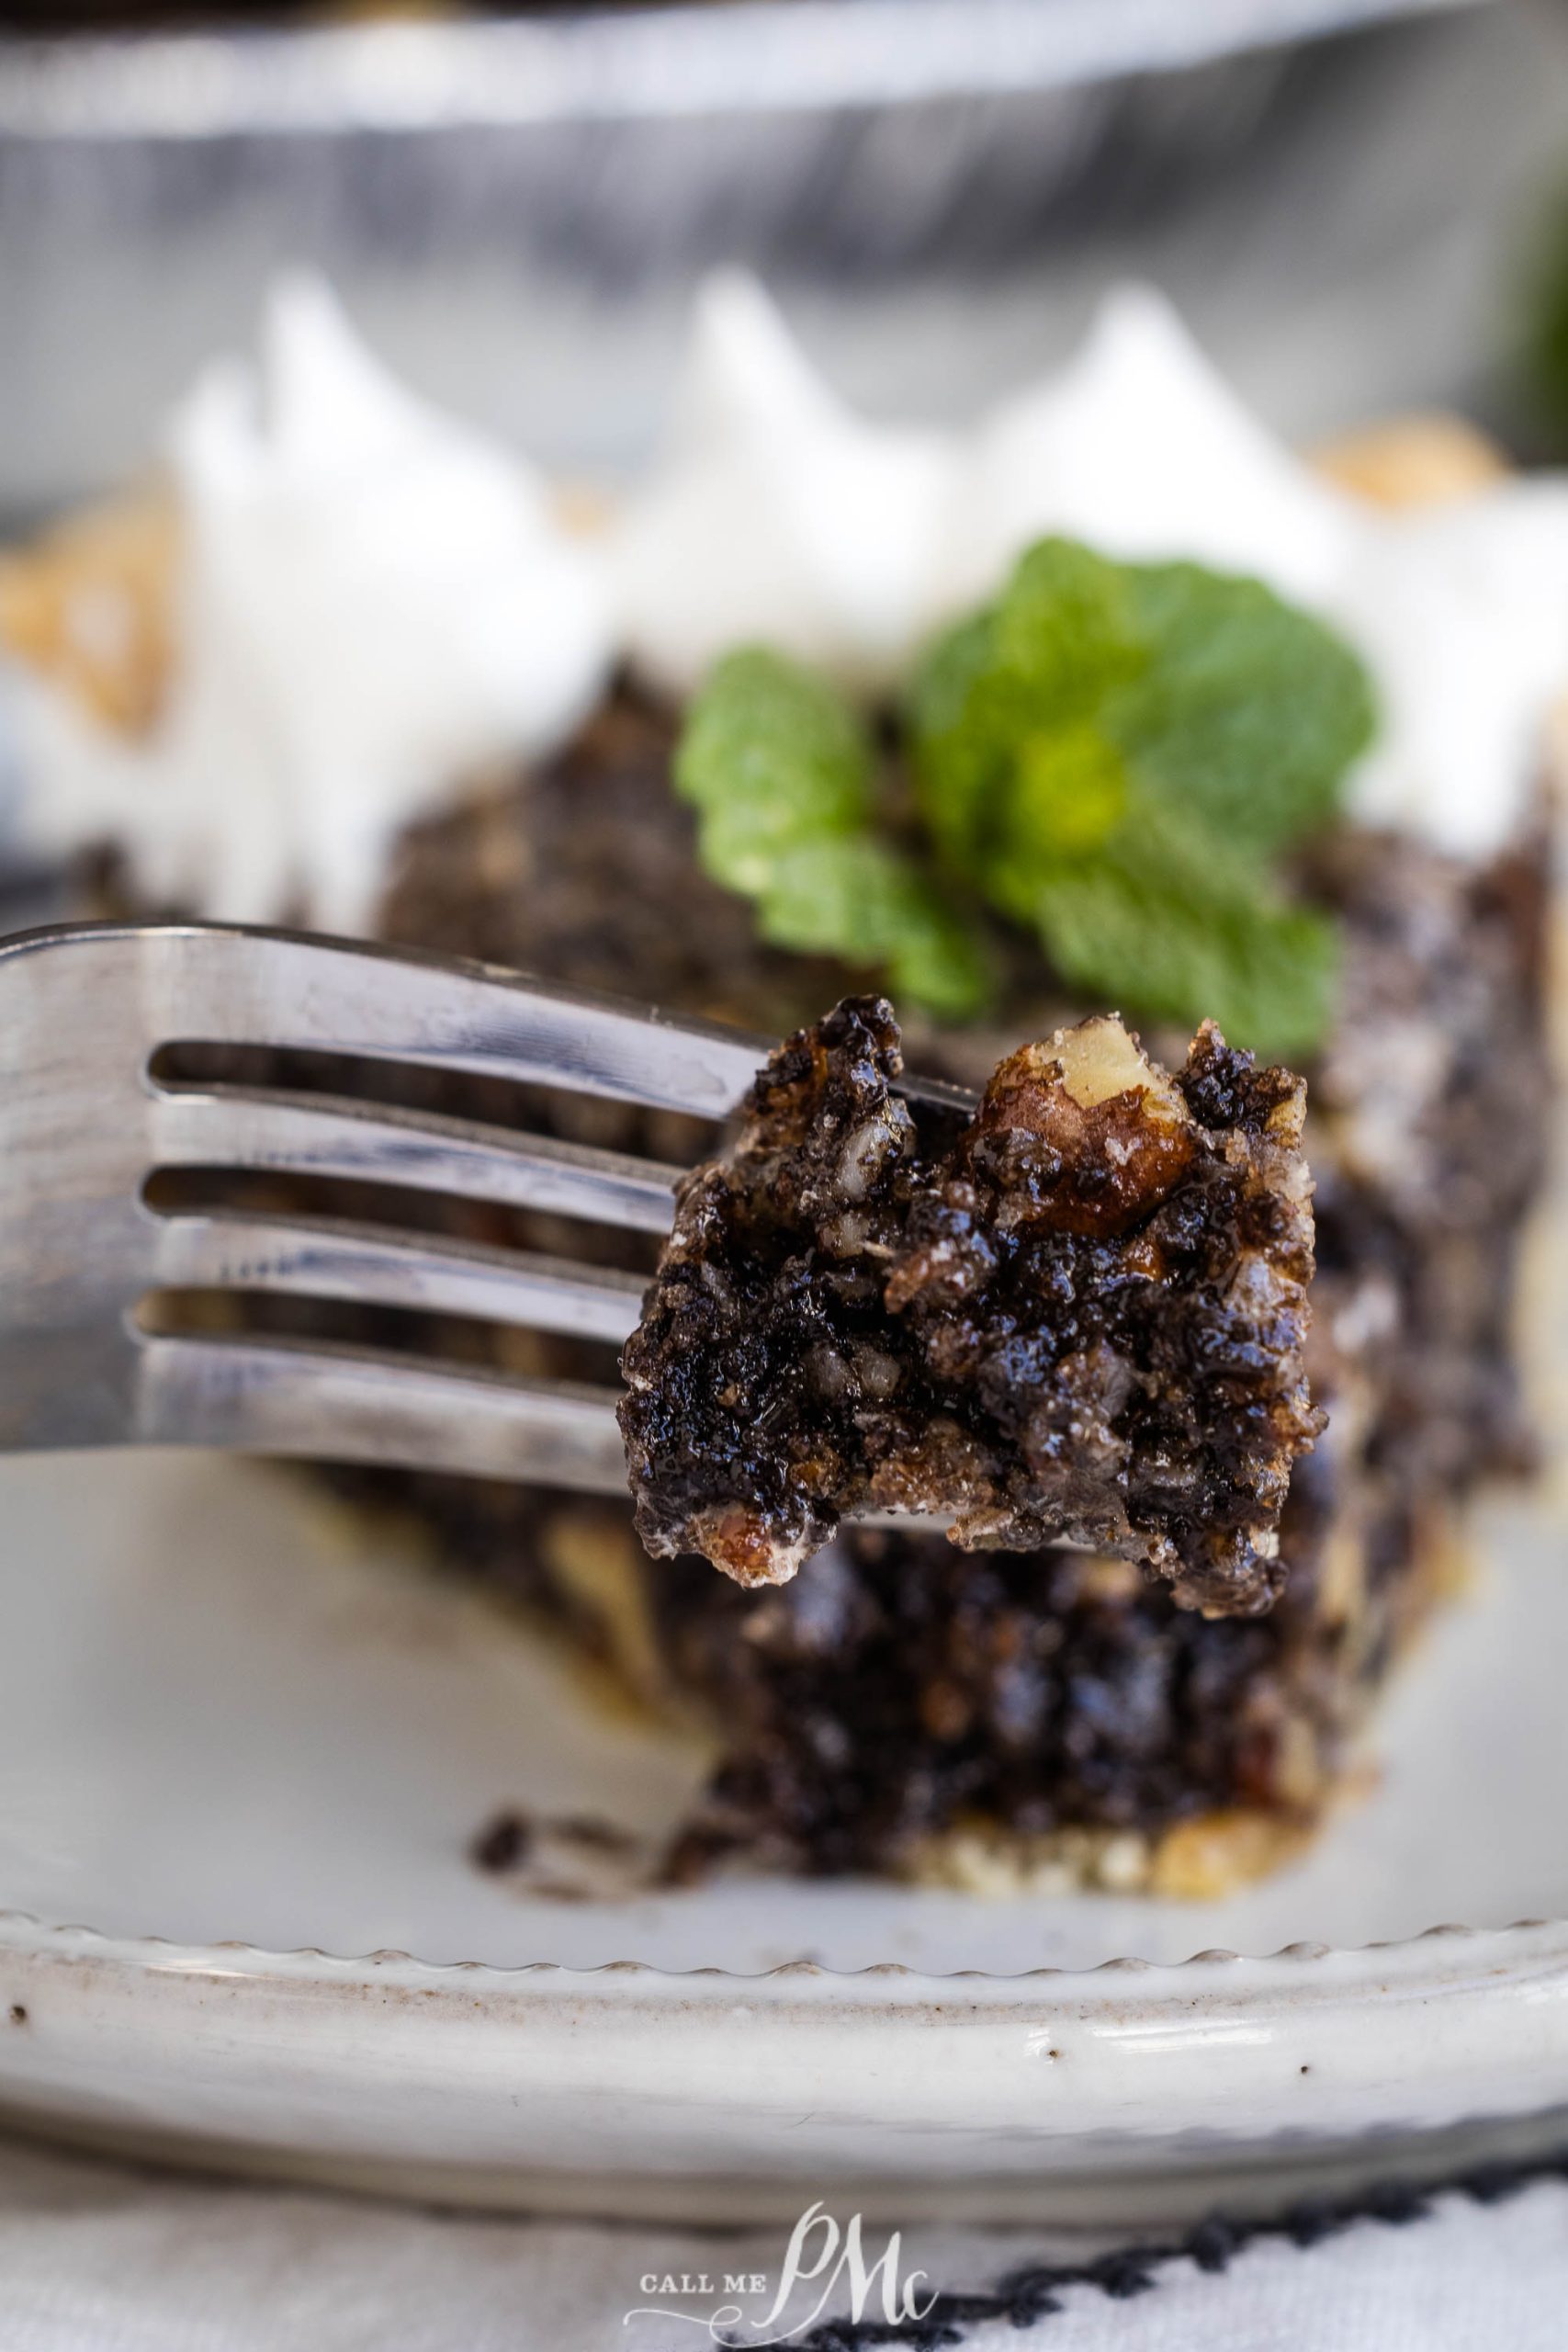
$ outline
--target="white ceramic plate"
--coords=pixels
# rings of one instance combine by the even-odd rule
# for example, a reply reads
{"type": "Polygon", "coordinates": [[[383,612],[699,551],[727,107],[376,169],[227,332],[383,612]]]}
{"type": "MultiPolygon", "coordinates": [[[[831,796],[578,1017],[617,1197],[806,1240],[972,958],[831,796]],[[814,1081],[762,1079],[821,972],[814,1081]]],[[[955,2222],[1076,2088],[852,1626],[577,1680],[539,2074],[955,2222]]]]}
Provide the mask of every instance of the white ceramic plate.
{"type": "Polygon", "coordinates": [[[1436,2159],[1413,2135],[1465,2127],[1470,2145],[1533,2143],[1568,2105],[1568,1927],[1508,1923],[1568,1917],[1568,1537],[1540,1498],[1483,1515],[1477,1591],[1447,1617],[1392,1699],[1382,1786],[1299,1867],[1225,1903],[1195,1907],[1105,1896],[998,1903],[886,1887],[778,1883],[567,1902],[478,1871],[466,1848],[500,1804],[600,1815],[653,1831],[680,1806],[700,1759],[606,1713],[482,1598],[342,1546],[303,1488],[265,1468],[174,1455],[15,1461],[0,1468],[0,2105],[41,2129],[118,2146],[464,2199],[718,2218],[795,2213],[813,2196],[852,2199],[863,2211],[1057,2216],[1169,2217],[1217,2195],[1276,2195],[1292,2180],[1436,2159]]]}

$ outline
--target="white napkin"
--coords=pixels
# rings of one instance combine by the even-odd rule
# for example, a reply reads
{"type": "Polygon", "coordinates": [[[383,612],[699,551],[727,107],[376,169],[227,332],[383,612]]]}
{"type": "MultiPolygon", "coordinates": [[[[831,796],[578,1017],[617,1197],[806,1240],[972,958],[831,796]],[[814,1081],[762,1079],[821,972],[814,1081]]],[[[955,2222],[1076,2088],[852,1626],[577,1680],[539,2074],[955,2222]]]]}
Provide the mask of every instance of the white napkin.
{"type": "MultiPolygon", "coordinates": [[[[787,2231],[719,2233],[447,2214],[288,2189],[212,2184],[0,2142],[0,2343],[6,2352],[702,2352],[726,2274],[778,2275],[787,2231]],[[626,2316],[652,2303],[686,2316],[626,2316]]],[[[952,2342],[967,2352],[1466,2352],[1483,2343],[1519,2352],[1561,2352],[1568,2333],[1568,2184],[1555,2177],[1538,2179],[1496,2202],[1444,2191],[1399,2222],[1368,2218],[1308,2246],[1265,2233],[1210,2272],[1189,2256],[1134,2264],[1149,2284],[1129,2297],[1087,2282],[1058,2289],[1059,2308],[1021,2329],[1005,2318],[964,2324],[952,2342]]],[[[1105,2254],[1111,2241],[1041,2231],[903,2231],[898,2284],[924,2303],[931,2283],[973,2290],[1026,2264],[1077,2265],[1105,2254]]],[[[805,2285],[773,2333],[808,2323],[821,2288],[805,2285]]],[[[867,2229],[863,2251],[869,2261],[884,2251],[887,2232],[867,2229]]],[[[840,2291],[812,2324],[844,2312],[840,2291]]],[[[866,2316],[881,2318],[879,2285],[866,2316]]],[[[809,2344],[811,2326],[784,2340],[809,2344]]]]}

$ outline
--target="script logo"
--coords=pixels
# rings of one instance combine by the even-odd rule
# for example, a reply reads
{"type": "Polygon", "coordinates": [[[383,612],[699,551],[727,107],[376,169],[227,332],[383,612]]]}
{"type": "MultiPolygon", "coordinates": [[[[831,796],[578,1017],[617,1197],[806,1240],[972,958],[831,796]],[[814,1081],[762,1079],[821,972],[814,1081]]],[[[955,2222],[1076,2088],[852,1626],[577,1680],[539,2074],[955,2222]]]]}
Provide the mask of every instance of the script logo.
{"type": "Polygon", "coordinates": [[[642,2303],[623,2314],[623,2325],[645,2316],[683,2321],[705,2331],[714,2342],[734,2341],[732,2331],[744,2324],[748,2352],[791,2343],[847,2295],[847,2318],[858,2324],[870,2312],[891,2327],[920,2321],[931,2312],[937,2295],[919,2296],[927,2273],[917,2269],[901,2278],[901,2236],[893,2231],[881,2255],[868,2266],[863,2247],[862,2216],[855,2212],[842,2227],[818,2201],[807,2209],[795,2224],[768,2310],[749,2312],[732,2297],[744,2296],[754,2303],[769,2292],[766,2273],[676,2274],[645,2273],[637,2284],[642,2295],[696,2299],[719,2294],[728,2299],[705,2310],[694,2310],[663,2301],[642,2303]],[[787,2315],[804,2290],[803,2307],[787,2315]]]}

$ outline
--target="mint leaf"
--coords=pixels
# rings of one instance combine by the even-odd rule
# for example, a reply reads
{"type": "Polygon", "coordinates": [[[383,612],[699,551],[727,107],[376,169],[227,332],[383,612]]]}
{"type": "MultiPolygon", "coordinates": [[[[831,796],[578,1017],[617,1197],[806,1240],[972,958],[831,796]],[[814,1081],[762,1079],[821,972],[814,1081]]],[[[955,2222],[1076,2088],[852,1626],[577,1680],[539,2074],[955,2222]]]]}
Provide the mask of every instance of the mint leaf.
{"type": "Polygon", "coordinates": [[[1332,1018],[1339,973],[1339,942],[1335,925],[1319,910],[1283,902],[1264,884],[1253,887],[1223,865],[1207,874],[1184,873],[1178,888],[1157,857],[1123,854],[1058,869],[1042,878],[1033,911],[1040,935],[1054,966],[1064,977],[1118,1009],[1188,1024],[1211,1016],[1230,1039],[1283,1059],[1311,1051],[1332,1018]]]}
{"type": "Polygon", "coordinates": [[[872,809],[874,772],[871,746],[852,712],[826,680],[764,648],[739,650],[719,662],[693,705],[677,752],[674,774],[677,792],[697,808],[703,865],[717,880],[750,896],[763,887],[778,854],[797,841],[851,833],[866,823],[872,809]]]}
{"type": "Polygon", "coordinates": [[[1343,777],[1373,736],[1375,711],[1370,683],[1358,659],[1328,627],[1283,603],[1258,581],[1218,575],[1190,563],[1127,569],[1138,628],[1153,652],[1142,675],[1104,706],[1105,726],[1142,784],[1234,839],[1269,851],[1321,828],[1334,815],[1343,777]]]}
{"type": "Polygon", "coordinates": [[[767,941],[804,952],[832,954],[850,963],[883,969],[894,995],[918,1003],[938,1017],[962,1022],[982,1011],[992,990],[988,961],[972,930],[944,906],[933,884],[895,849],[868,836],[798,843],[782,857],[758,902],[760,928],[767,941]]]}
{"type": "Polygon", "coordinates": [[[1055,728],[1034,728],[1016,746],[1014,767],[994,857],[998,887],[1046,854],[1052,861],[1082,856],[1101,850],[1118,835],[1129,812],[1134,785],[1127,763],[1111,741],[1088,718],[1055,728]]]}
{"type": "Polygon", "coordinates": [[[876,769],[872,744],[855,716],[829,683],[763,647],[732,652],[716,667],[689,712],[675,760],[675,788],[697,811],[699,853],[705,870],[723,885],[756,900],[761,934],[770,943],[885,972],[894,992],[943,1018],[964,1020],[981,1011],[991,990],[988,963],[974,929],[947,905],[932,876],[877,832],[876,769]]]}
{"type": "Polygon", "coordinates": [[[1254,581],[1214,574],[1192,564],[1122,565],[1057,538],[1028,551],[998,601],[941,639],[913,679],[906,710],[922,818],[956,868],[1004,915],[1035,927],[1059,970],[1129,1012],[1192,1022],[1212,1014],[1236,1043],[1303,1052],[1320,1038],[1331,1007],[1335,966],[1333,929],[1325,917],[1290,905],[1269,861],[1332,818],[1346,772],[1372,732],[1373,699],[1362,667],[1333,632],[1254,581]]]}
{"type": "Polygon", "coordinates": [[[1105,773],[1113,752],[1097,723],[1104,700],[1136,679],[1147,663],[1123,570],[1073,542],[1050,538],[1023,556],[1002,601],[947,633],[916,673],[907,708],[921,813],[940,844],[976,877],[1008,871],[1008,862],[1028,838],[1028,820],[1016,806],[1021,746],[1028,745],[1040,834],[1055,841],[1060,825],[1077,831],[1085,820],[1074,779],[1087,782],[1091,768],[1119,804],[1125,796],[1105,773]]]}
{"type": "Polygon", "coordinates": [[[1016,729],[990,683],[995,665],[995,616],[988,610],[953,627],[934,645],[914,674],[907,695],[906,718],[922,819],[939,848],[974,873],[979,870],[986,830],[1016,729]]]}

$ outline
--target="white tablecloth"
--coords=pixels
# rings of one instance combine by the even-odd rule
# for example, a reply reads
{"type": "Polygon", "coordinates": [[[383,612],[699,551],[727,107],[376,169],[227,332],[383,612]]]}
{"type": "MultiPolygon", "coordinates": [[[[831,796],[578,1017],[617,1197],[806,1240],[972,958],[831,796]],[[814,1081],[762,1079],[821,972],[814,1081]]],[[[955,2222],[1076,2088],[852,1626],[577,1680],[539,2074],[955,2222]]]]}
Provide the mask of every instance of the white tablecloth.
{"type": "MultiPolygon", "coordinates": [[[[768,2308],[788,2232],[696,2233],[445,2214],[287,2189],[211,2184],[0,2142],[0,2352],[701,2352],[727,2272],[767,2275],[771,2293],[747,2302],[748,2318],[768,2308]],[[625,2316],[652,2301],[691,2316],[625,2316]]],[[[1190,2253],[1111,2265],[1105,2278],[1052,2289],[1059,2307],[1021,2329],[1006,2317],[959,2324],[963,2352],[1373,2352],[1561,2351],[1568,2342],[1568,2182],[1536,2178],[1491,2202],[1453,2191],[1332,2231],[1314,2244],[1262,2233],[1206,2271],[1190,2253]],[[1127,2295],[1134,2273],[1149,2283],[1127,2295]]],[[[926,2301],[917,2268],[948,2288],[988,2288],[1021,2265],[1079,2265],[1103,2256],[1107,2243],[1032,2232],[915,2231],[902,2233],[900,2285],[926,2301]]],[[[774,2330],[807,2319],[820,2289],[807,2286],[774,2330]]],[[[887,2233],[867,2230],[863,2253],[874,2260],[887,2233]]],[[[1198,2254],[1213,2263],[1224,2249],[1201,2240],[1198,2254]]]]}

